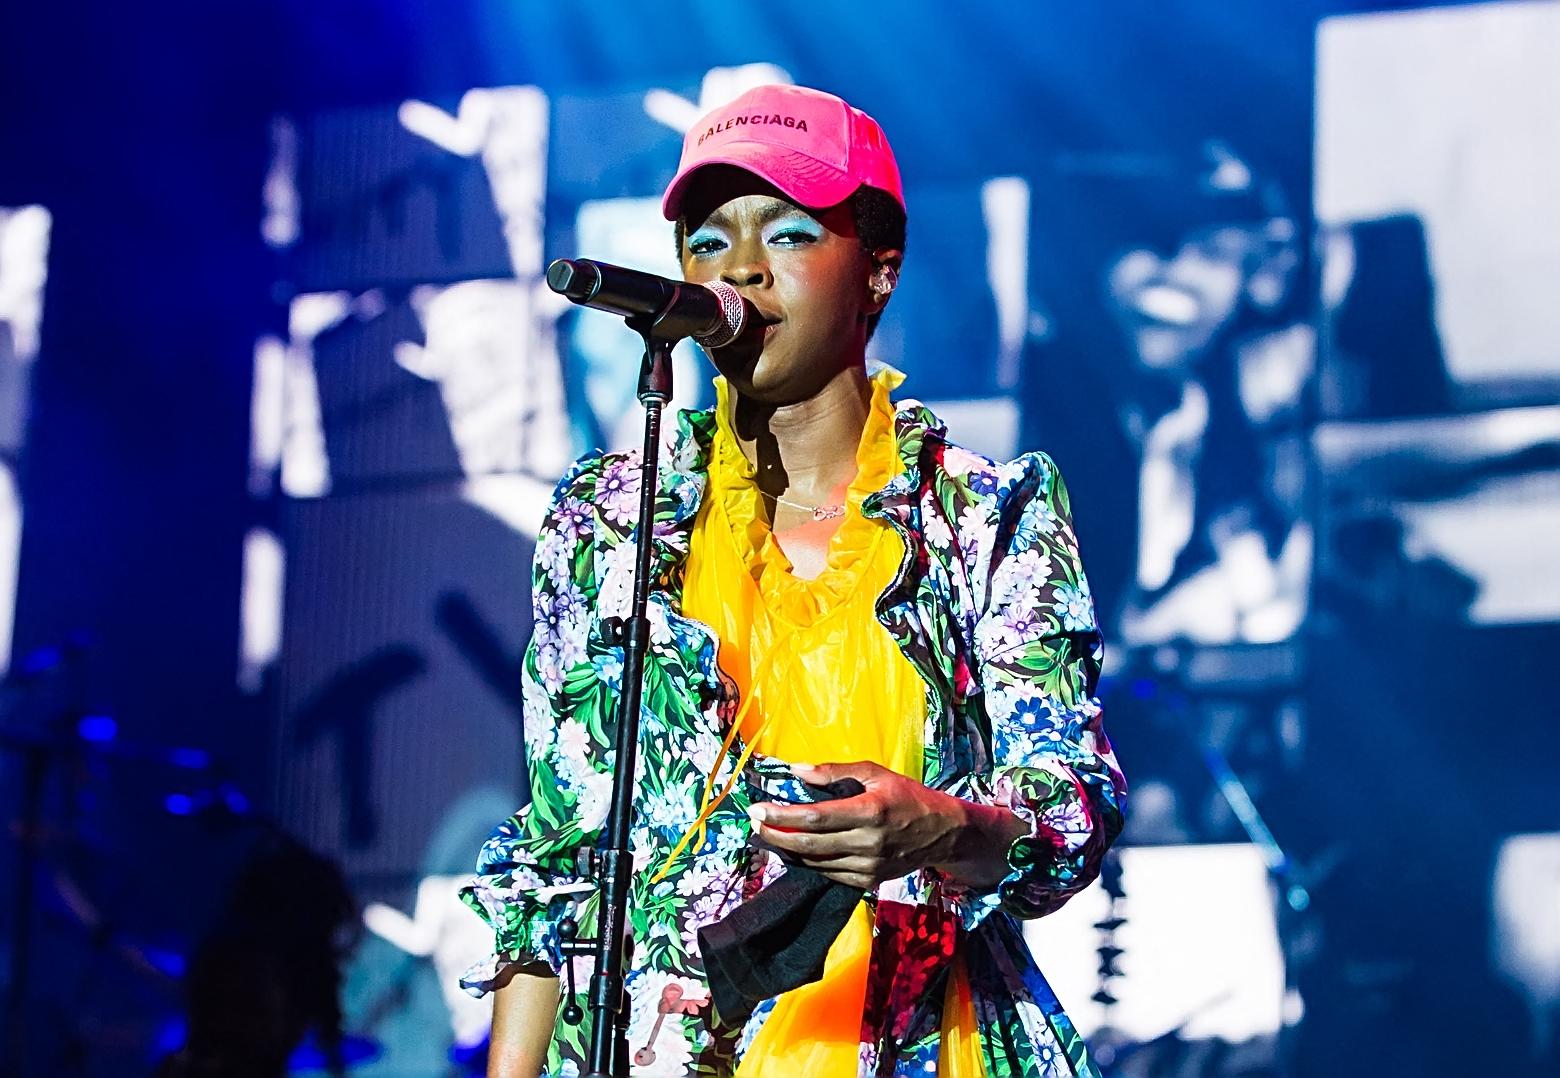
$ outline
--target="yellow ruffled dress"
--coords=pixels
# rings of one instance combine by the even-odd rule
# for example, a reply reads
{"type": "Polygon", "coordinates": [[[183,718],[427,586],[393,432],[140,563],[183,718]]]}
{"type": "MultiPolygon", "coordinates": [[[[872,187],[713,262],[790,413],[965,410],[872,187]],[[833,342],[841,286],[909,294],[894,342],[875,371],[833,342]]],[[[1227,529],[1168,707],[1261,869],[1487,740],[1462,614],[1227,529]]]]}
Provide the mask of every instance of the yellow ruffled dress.
{"type": "MultiPolygon", "coordinates": [[[[717,377],[717,417],[707,495],[690,538],[682,612],[712,627],[720,641],[718,661],[745,699],[738,730],[754,750],[784,760],[806,763],[874,762],[919,781],[922,776],[922,731],[925,714],[925,684],[875,616],[875,600],[891,584],[904,556],[903,540],[889,525],[863,517],[860,503],[901,471],[889,394],[902,378],[886,369],[873,377],[870,410],[857,451],[858,474],[848,489],[846,512],[830,542],[826,568],[814,579],[799,578],[770,530],[766,505],[731,425],[731,395],[725,380],[717,377]]],[[[822,980],[784,994],[741,1061],[737,1078],[829,1078],[856,1075],[872,935],[871,908],[863,901],[829,951],[822,980]]],[[[940,1073],[955,1078],[980,1078],[984,1072],[963,959],[957,957],[945,1000],[940,1073]]]]}

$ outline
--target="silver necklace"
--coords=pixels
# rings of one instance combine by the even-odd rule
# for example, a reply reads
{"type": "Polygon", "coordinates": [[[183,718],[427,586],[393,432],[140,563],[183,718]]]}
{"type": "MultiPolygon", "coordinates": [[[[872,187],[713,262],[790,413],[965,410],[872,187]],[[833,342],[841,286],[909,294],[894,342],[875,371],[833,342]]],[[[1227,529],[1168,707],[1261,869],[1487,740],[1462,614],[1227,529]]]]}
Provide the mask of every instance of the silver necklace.
{"type": "Polygon", "coordinates": [[[811,513],[814,521],[821,521],[839,518],[843,516],[846,508],[844,504],[838,504],[811,506],[785,499],[775,495],[769,495],[775,502],[806,511],[811,513]]]}

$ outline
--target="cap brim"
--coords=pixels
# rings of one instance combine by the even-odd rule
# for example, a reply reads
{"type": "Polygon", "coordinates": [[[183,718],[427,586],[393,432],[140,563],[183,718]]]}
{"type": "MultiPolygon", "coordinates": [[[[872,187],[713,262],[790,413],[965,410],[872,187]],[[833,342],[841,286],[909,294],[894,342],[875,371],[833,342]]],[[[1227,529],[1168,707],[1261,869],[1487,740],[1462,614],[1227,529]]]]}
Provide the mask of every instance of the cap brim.
{"type": "Polygon", "coordinates": [[[676,177],[663,196],[662,215],[669,221],[676,220],[681,210],[681,203],[691,181],[703,170],[712,165],[728,165],[743,169],[768,182],[801,205],[810,208],[827,208],[838,204],[854,193],[859,183],[844,171],[800,152],[778,148],[771,144],[733,141],[723,146],[720,153],[703,159],[676,177]]]}

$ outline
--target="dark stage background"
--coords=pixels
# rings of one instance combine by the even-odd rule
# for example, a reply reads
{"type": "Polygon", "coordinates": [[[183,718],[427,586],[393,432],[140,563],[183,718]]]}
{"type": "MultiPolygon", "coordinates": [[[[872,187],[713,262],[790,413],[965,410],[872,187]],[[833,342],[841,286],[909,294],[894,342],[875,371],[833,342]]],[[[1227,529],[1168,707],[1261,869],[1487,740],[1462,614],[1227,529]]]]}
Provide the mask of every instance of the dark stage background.
{"type": "MultiPolygon", "coordinates": [[[[760,81],[792,81],[838,92],[883,123],[905,174],[911,228],[904,281],[871,347],[975,449],[1001,456],[1043,447],[1066,474],[1109,650],[1103,697],[1132,793],[1127,841],[1101,885],[1035,928],[1030,942],[1111,1075],[1554,1074],[1560,1033],[1560,750],[1548,657],[1560,643],[1560,16],[1560,4],[1108,3],[1081,5],[569,4],[286,0],[251,6],[86,2],[0,11],[0,773],[0,985],[6,989],[3,1075],[145,1075],[183,1039],[185,998],[236,999],[274,963],[340,995],[353,1075],[458,1075],[479,1067],[488,1011],[452,986],[485,934],[452,897],[489,827],[525,797],[517,665],[529,631],[528,566],[547,493],[574,454],[635,441],[634,338],[612,319],[566,309],[539,284],[549,258],[580,255],[675,273],[671,236],[655,205],[692,118],[760,81]]],[[[709,403],[708,370],[692,348],[678,354],[680,403],[709,403]]],[[[313,1038],[291,1059],[294,1073],[322,1073],[313,1038]]]]}

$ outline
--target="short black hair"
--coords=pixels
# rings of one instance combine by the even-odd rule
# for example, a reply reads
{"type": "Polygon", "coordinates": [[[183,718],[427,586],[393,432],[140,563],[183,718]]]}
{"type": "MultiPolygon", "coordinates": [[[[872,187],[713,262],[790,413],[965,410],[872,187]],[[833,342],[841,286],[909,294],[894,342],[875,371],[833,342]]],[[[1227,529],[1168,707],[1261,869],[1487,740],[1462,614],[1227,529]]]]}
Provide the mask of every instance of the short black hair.
{"type": "MultiPolygon", "coordinates": [[[[864,185],[847,199],[861,246],[869,254],[879,249],[886,248],[904,251],[907,237],[907,214],[897,199],[882,189],[864,185]]],[[[676,254],[680,264],[686,233],[685,221],[680,215],[674,223],[676,254]]],[[[867,328],[869,341],[881,316],[880,312],[869,317],[867,328]]]]}
{"type": "Polygon", "coordinates": [[[882,247],[904,251],[907,232],[907,214],[894,195],[875,187],[861,186],[849,199],[857,232],[863,247],[869,253],[882,247]]]}

